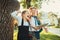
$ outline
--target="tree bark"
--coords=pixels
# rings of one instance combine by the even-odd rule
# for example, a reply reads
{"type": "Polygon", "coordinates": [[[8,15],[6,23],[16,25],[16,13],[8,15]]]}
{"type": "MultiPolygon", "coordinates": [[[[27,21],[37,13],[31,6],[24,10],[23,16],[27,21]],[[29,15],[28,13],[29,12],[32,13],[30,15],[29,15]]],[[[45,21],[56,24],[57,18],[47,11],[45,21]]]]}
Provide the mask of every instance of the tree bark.
{"type": "Polygon", "coordinates": [[[13,40],[13,18],[11,17],[11,13],[16,10],[18,10],[20,5],[19,5],[18,1],[14,0],[0,0],[0,40],[13,40]]]}

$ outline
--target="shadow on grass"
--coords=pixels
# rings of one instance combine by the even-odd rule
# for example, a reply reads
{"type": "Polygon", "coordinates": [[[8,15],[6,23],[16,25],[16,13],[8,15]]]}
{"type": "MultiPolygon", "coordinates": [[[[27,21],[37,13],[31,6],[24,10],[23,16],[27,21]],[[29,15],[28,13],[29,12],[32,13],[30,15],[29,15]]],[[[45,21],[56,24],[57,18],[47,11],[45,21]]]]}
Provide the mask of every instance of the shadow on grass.
{"type": "Polygon", "coordinates": [[[46,35],[48,34],[41,34],[40,37],[41,35],[40,40],[60,40],[60,37],[55,35],[50,34],[46,35]]]}

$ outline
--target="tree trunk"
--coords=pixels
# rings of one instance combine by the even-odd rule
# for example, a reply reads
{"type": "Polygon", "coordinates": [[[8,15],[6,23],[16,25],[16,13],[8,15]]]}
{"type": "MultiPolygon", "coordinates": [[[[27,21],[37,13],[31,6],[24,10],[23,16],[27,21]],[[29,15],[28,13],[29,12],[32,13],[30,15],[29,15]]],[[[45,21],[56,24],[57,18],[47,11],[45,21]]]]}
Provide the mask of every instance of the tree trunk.
{"type": "Polygon", "coordinates": [[[30,2],[31,4],[31,0],[26,0],[27,7],[28,9],[31,5],[30,2]]]}
{"type": "Polygon", "coordinates": [[[14,11],[19,9],[19,3],[15,0],[0,0],[0,40],[13,40],[13,18],[11,17],[11,13],[14,11]]]}

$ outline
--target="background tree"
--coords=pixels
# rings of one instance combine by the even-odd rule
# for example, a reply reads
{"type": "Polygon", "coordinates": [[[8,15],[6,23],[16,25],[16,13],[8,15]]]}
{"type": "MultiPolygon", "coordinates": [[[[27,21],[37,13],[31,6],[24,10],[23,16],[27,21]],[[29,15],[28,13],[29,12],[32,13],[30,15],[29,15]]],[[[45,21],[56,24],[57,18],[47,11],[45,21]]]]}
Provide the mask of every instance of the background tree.
{"type": "Polygon", "coordinates": [[[28,9],[31,5],[31,0],[26,0],[27,7],[28,9]]]}
{"type": "Polygon", "coordinates": [[[57,28],[60,28],[60,18],[58,18],[58,24],[57,28]]]}
{"type": "Polygon", "coordinates": [[[13,19],[10,14],[14,11],[19,9],[19,8],[20,5],[18,1],[14,0],[0,0],[0,40],[13,40],[13,19]]]}

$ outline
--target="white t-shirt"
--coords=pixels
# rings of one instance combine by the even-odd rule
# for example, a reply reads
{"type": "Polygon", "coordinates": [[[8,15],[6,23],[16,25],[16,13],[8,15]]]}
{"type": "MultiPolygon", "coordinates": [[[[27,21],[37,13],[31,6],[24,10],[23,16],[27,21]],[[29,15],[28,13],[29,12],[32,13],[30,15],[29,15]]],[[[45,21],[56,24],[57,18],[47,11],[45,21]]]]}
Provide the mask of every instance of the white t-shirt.
{"type": "MultiPolygon", "coordinates": [[[[36,24],[35,23],[35,18],[33,17],[32,16],[30,22],[31,26],[35,27],[40,25],[36,24]]],[[[29,31],[40,31],[38,30],[33,29],[35,28],[30,27],[29,26],[29,31]]]]}
{"type": "MultiPolygon", "coordinates": [[[[11,12],[11,16],[15,18],[15,20],[16,18],[18,22],[18,26],[21,26],[22,20],[22,19],[21,15],[18,14],[17,16],[17,11],[16,11],[12,13],[11,12]]],[[[24,21],[23,25],[28,26],[29,26],[29,23],[25,21],[24,21]]],[[[21,13],[20,12],[20,14],[21,14],[21,13]]]]}

